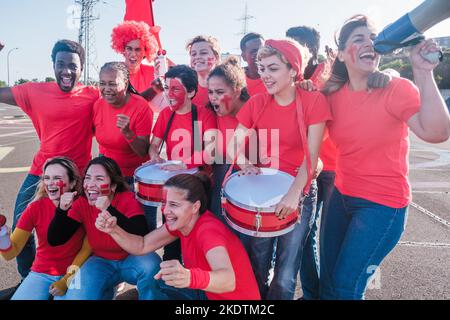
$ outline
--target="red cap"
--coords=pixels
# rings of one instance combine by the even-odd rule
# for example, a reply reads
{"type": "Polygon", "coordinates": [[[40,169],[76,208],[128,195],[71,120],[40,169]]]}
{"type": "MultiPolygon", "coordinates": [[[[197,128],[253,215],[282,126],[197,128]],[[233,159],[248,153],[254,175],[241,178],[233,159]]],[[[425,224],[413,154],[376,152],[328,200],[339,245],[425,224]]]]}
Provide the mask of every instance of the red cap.
{"type": "Polygon", "coordinates": [[[301,50],[299,45],[293,41],[285,40],[278,40],[270,39],[265,41],[265,45],[272,47],[278,51],[284,56],[291,66],[297,73],[296,81],[303,79],[302,68],[302,59],[301,50]]]}

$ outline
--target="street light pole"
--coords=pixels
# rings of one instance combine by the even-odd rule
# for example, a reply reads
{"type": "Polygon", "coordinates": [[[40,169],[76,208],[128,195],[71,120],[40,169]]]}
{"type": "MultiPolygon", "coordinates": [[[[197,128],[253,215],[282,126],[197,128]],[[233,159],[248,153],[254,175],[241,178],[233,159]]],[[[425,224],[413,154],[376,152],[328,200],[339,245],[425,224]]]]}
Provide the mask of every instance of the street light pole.
{"type": "Polygon", "coordinates": [[[14,48],[10,49],[7,55],[7,76],[8,88],[10,85],[10,76],[9,59],[10,53],[15,50],[20,49],[16,47],[17,48],[14,48]]]}

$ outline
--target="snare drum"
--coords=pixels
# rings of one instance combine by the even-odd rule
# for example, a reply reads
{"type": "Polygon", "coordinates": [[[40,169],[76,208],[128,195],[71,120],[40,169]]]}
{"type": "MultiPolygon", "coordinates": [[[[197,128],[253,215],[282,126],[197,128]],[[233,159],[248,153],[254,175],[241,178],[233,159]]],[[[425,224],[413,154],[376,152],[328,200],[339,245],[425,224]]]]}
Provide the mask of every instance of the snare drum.
{"type": "Polygon", "coordinates": [[[275,208],[282,198],[288,191],[295,178],[290,175],[274,169],[266,168],[261,168],[262,174],[258,175],[246,175],[240,176],[236,173],[230,176],[226,181],[222,190],[222,212],[228,224],[234,229],[241,233],[256,237],[274,237],[283,235],[293,230],[299,217],[299,212],[297,210],[288,215],[285,219],[279,220],[275,213],[275,208]]]}
{"type": "Polygon", "coordinates": [[[136,198],[142,205],[158,207],[161,206],[164,200],[163,197],[163,185],[170,178],[179,174],[194,174],[198,172],[198,168],[188,169],[189,170],[169,171],[163,170],[162,167],[169,164],[179,164],[179,161],[166,161],[168,162],[153,164],[149,164],[138,167],[135,171],[134,176],[134,182],[136,198]]]}

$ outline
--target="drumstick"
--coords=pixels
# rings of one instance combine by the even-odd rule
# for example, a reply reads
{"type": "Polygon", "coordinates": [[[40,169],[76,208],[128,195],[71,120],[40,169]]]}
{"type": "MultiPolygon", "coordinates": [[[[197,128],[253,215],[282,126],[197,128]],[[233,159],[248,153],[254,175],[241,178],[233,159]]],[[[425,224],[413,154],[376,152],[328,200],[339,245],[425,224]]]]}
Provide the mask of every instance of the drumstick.
{"type": "Polygon", "coordinates": [[[5,225],[7,220],[5,216],[1,214],[0,215],[0,228],[1,228],[5,225]]]}

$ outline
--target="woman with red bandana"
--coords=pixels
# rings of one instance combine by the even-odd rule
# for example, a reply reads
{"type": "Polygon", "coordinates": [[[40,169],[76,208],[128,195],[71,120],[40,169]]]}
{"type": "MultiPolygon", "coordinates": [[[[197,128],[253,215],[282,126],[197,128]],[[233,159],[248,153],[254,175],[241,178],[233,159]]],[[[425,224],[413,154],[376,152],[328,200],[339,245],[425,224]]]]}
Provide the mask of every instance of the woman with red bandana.
{"type": "MultiPolygon", "coordinates": [[[[252,127],[258,132],[263,129],[268,135],[279,134],[279,144],[272,144],[272,141],[261,141],[261,135],[257,135],[259,144],[267,145],[266,156],[259,150],[259,163],[238,163],[244,174],[259,174],[261,166],[272,167],[296,177],[289,190],[276,207],[276,214],[281,221],[287,215],[301,208],[303,194],[308,191],[310,195],[305,201],[312,201],[314,205],[304,206],[311,210],[302,210],[300,217],[293,230],[281,236],[270,238],[250,237],[250,257],[263,299],[286,300],[293,300],[303,247],[310,230],[310,221],[315,207],[317,186],[315,181],[311,181],[312,173],[316,167],[326,121],[331,119],[328,105],[324,96],[317,92],[309,92],[296,88],[296,81],[302,79],[306,49],[300,46],[297,42],[290,40],[267,40],[264,47],[259,50],[257,56],[261,78],[269,93],[254,96],[244,106],[237,115],[239,123],[237,131],[247,132],[252,127]],[[273,280],[269,283],[269,272],[276,243],[276,254],[273,280]]],[[[244,141],[244,136],[237,134],[238,148],[244,141]]]]}
{"type": "MultiPolygon", "coordinates": [[[[75,272],[88,258],[92,252],[87,240],[83,240],[85,232],[80,228],[67,243],[57,248],[51,247],[48,242],[47,235],[49,224],[52,219],[64,193],[81,192],[81,179],[76,166],[70,159],[63,157],[55,157],[46,161],[43,168],[43,173],[34,201],[29,204],[21,216],[14,231],[11,236],[7,235],[6,247],[0,246],[0,255],[6,260],[11,260],[17,257],[24,247],[29,238],[33,236],[35,230],[38,241],[38,246],[35,259],[30,272],[24,279],[11,299],[16,300],[48,300],[53,296],[64,295],[75,272]]],[[[4,244],[5,240],[0,238],[0,244],[4,244]]]]}
{"type": "MultiPolygon", "coordinates": [[[[164,170],[173,171],[202,167],[206,164],[212,164],[213,160],[207,152],[214,146],[213,137],[215,135],[216,121],[214,113],[209,109],[199,107],[192,102],[198,86],[197,73],[189,67],[184,65],[178,65],[171,68],[165,75],[165,93],[170,103],[170,107],[165,109],[160,113],[153,129],[149,152],[150,158],[150,163],[161,163],[166,161],[160,155],[162,149],[162,145],[166,143],[166,152],[168,160],[179,160],[181,164],[169,164],[164,166],[164,170]]],[[[176,259],[180,257],[180,249],[176,247],[180,242],[175,242],[165,249],[164,260],[171,258],[176,259]]]]}
{"type": "Polygon", "coordinates": [[[409,129],[426,142],[435,143],[446,141],[450,135],[450,118],[436,85],[432,70],[437,66],[422,58],[427,54],[439,51],[431,40],[423,41],[412,49],[410,56],[416,86],[407,79],[396,77],[384,88],[368,90],[367,79],[377,68],[381,58],[374,50],[373,41],[377,33],[367,17],[359,15],[348,20],[341,29],[337,42],[339,52],[329,80],[322,90],[328,97],[333,118],[328,125],[330,136],[337,148],[337,155],[335,188],[330,201],[328,211],[323,213],[320,240],[320,299],[363,299],[369,279],[384,259],[397,244],[405,228],[408,204],[411,200],[411,190],[408,180],[409,129]]]}
{"type": "Polygon", "coordinates": [[[207,81],[209,73],[220,63],[220,47],[217,39],[210,36],[197,36],[188,42],[186,49],[188,50],[190,57],[190,66],[196,71],[198,79],[198,86],[196,96],[191,100],[197,107],[202,108],[208,104],[208,90],[207,81]]]}

